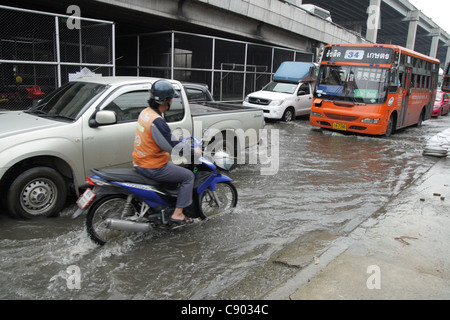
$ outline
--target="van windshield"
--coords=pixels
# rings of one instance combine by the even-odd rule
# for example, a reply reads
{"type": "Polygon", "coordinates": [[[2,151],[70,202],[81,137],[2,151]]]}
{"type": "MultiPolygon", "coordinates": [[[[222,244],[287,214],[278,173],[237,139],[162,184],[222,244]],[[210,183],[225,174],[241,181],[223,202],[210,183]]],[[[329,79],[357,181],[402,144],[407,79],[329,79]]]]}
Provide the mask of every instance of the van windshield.
{"type": "Polygon", "coordinates": [[[298,85],[298,84],[293,83],[279,82],[273,81],[268,84],[262,89],[263,91],[278,92],[290,94],[294,93],[298,85]]]}
{"type": "Polygon", "coordinates": [[[34,107],[25,112],[34,114],[39,116],[62,120],[76,120],[97,96],[104,92],[108,86],[100,84],[81,82],[70,82],[50,93],[34,107]]]}
{"type": "Polygon", "coordinates": [[[387,89],[388,69],[384,68],[355,66],[329,66],[327,65],[320,68],[318,80],[316,84],[315,97],[324,99],[357,102],[367,104],[382,103],[386,100],[387,94],[387,89]]]}

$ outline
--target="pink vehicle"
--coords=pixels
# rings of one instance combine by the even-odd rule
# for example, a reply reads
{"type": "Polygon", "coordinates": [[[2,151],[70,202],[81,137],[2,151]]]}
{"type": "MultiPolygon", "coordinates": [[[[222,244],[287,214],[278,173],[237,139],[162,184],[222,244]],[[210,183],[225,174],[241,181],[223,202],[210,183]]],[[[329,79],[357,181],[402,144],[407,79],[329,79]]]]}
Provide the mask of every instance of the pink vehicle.
{"type": "Polygon", "coordinates": [[[434,117],[438,117],[438,116],[447,114],[449,112],[450,104],[450,100],[449,93],[447,93],[443,91],[437,91],[435,101],[432,113],[433,118],[434,117]]]}

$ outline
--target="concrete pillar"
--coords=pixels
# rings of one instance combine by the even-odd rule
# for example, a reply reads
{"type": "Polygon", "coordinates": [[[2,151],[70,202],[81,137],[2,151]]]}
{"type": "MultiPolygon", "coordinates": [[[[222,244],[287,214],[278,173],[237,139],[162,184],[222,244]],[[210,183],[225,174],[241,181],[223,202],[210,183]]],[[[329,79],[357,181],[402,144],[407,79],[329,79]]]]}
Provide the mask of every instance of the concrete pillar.
{"type": "Polygon", "coordinates": [[[440,33],[441,29],[439,28],[433,28],[430,35],[432,38],[432,39],[429,56],[436,58],[439,41],[440,33]]]}
{"type": "Polygon", "coordinates": [[[378,29],[382,28],[381,27],[381,13],[380,8],[381,4],[381,0],[370,0],[370,3],[368,8],[367,9],[368,17],[367,22],[366,39],[372,42],[376,43],[377,41],[377,35],[378,29]]]}
{"type": "Polygon", "coordinates": [[[419,15],[420,11],[419,10],[415,10],[413,11],[409,11],[406,18],[404,20],[409,21],[409,25],[407,39],[406,48],[413,50],[414,50],[417,28],[419,20],[419,15]]]}

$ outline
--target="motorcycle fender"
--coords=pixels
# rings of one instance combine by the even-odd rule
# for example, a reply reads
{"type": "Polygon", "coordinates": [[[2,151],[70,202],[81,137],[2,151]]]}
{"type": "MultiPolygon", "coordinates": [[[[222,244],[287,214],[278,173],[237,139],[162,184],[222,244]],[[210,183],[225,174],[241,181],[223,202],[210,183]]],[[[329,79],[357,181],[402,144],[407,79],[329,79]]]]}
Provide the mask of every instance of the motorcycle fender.
{"type": "Polygon", "coordinates": [[[205,190],[207,188],[208,188],[213,191],[215,191],[218,183],[228,181],[232,181],[232,179],[225,175],[219,174],[215,176],[212,176],[209,178],[198,187],[197,192],[198,194],[202,194],[205,190]]]}
{"type": "Polygon", "coordinates": [[[88,209],[102,196],[110,194],[115,194],[122,193],[124,192],[120,192],[120,188],[111,186],[105,187],[106,186],[100,187],[95,186],[93,190],[95,193],[95,199],[88,206],[83,209],[79,208],[74,212],[71,218],[75,219],[85,212],[87,213],[88,209]]]}

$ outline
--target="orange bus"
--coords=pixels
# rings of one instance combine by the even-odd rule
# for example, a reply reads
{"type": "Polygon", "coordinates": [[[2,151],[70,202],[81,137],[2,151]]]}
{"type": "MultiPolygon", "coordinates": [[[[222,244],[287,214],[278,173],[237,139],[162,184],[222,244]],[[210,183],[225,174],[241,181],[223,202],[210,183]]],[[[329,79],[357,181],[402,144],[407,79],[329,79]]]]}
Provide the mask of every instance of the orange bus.
{"type": "Polygon", "coordinates": [[[314,99],[311,110],[310,123],[315,126],[337,130],[348,131],[372,135],[382,135],[389,136],[397,129],[413,125],[421,125],[423,121],[431,117],[435,97],[438,78],[440,61],[430,57],[396,45],[367,44],[334,44],[325,46],[314,92],[314,99]]]}

